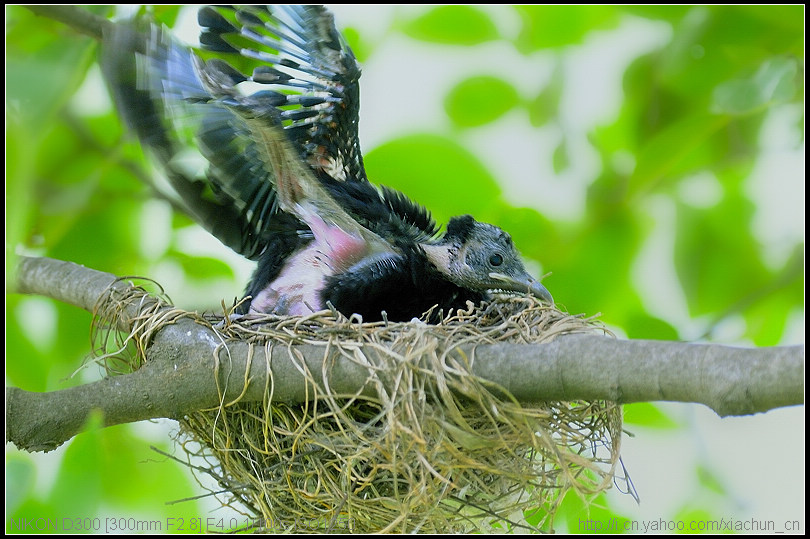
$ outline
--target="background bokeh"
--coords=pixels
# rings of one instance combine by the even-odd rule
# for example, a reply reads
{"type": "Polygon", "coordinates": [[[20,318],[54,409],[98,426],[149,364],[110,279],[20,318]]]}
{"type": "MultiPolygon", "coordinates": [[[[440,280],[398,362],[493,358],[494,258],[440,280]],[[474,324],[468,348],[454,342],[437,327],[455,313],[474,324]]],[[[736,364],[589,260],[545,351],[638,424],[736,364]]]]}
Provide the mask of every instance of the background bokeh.
{"type": "MultiPolygon", "coordinates": [[[[401,190],[429,208],[440,223],[465,212],[509,230],[535,276],[551,273],[544,281],[560,306],[573,313],[596,314],[621,337],[764,346],[804,343],[804,6],[624,7],[602,6],[340,6],[332,9],[362,65],[361,136],[369,179],[401,190]]],[[[216,312],[240,294],[253,268],[161,201],[148,185],[156,175],[111,108],[95,63],[99,44],[59,24],[12,5],[6,8],[6,276],[16,254],[46,255],[122,275],[143,275],[158,280],[178,306],[216,312]]],[[[567,499],[555,526],[558,531],[584,531],[586,517],[606,524],[610,515],[645,522],[774,522],[774,531],[804,531],[804,407],[783,409],[751,417],[720,419],[701,405],[661,404],[627,405],[623,460],[642,502],[613,489],[586,512],[575,498],[567,499]]],[[[83,434],[53,453],[36,456],[6,448],[6,530],[13,533],[10,518],[121,517],[150,522],[236,515],[207,499],[168,503],[203,493],[184,467],[150,449],[150,444],[182,458],[168,421],[97,430],[97,417],[83,434]]],[[[89,314],[39,297],[6,296],[6,384],[34,391],[55,390],[98,378],[96,368],[77,370],[89,352],[89,314]]],[[[147,9],[192,44],[196,36],[190,8],[160,7],[147,9]]],[[[114,8],[93,7],[98,14],[113,15],[114,8]]],[[[127,7],[118,16],[146,9],[127,7]]]]}

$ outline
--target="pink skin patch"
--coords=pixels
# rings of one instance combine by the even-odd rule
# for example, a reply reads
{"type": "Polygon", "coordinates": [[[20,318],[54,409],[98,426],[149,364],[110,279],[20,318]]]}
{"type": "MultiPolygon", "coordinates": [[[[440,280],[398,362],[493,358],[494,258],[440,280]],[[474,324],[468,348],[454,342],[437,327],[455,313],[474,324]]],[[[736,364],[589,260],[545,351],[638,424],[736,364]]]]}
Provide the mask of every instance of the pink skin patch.
{"type": "Polygon", "coordinates": [[[250,312],[255,313],[272,313],[282,315],[304,316],[325,308],[320,299],[320,293],[324,286],[326,276],[333,273],[323,261],[317,245],[313,243],[305,249],[300,251],[290,258],[278,276],[269,286],[264,289],[251,301],[250,312]]]}
{"type": "Polygon", "coordinates": [[[327,278],[339,272],[345,271],[363,258],[369,250],[364,240],[326,222],[311,210],[297,204],[297,215],[305,221],[313,233],[315,240],[302,250],[290,257],[275,280],[252,300],[250,311],[256,313],[273,313],[283,315],[307,315],[327,307],[321,301],[321,294],[327,278]]]}
{"type": "Polygon", "coordinates": [[[368,252],[368,246],[364,239],[351,234],[336,226],[327,224],[322,218],[312,211],[299,205],[297,209],[299,215],[311,229],[315,237],[315,242],[319,247],[320,252],[324,255],[325,259],[333,270],[344,271],[362,258],[368,252]]]}

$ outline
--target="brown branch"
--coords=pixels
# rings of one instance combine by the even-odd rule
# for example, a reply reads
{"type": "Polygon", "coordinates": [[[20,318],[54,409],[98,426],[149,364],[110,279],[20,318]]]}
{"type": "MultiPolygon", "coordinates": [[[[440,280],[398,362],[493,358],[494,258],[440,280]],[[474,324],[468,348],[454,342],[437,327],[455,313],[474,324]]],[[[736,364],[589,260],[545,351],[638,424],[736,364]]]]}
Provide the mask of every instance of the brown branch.
{"type": "MultiPolygon", "coordinates": [[[[367,369],[334,351],[325,357],[325,347],[297,344],[291,357],[286,345],[251,348],[248,343],[230,342],[226,350],[219,346],[223,338],[214,330],[183,317],[156,333],[147,352],[147,364],[137,372],[51,393],[34,393],[7,387],[6,403],[7,439],[27,450],[51,450],[77,433],[93,408],[103,410],[107,425],[160,417],[177,418],[189,412],[218,406],[221,400],[261,401],[265,398],[270,378],[275,402],[301,402],[313,396],[313,382],[321,393],[328,387],[332,395],[374,394],[374,388],[366,385],[367,369]]],[[[692,402],[706,404],[722,416],[751,414],[803,403],[804,346],[753,349],[659,341],[622,341],[602,336],[569,335],[543,345],[495,344],[461,346],[450,353],[469,362],[472,373],[505,389],[521,402],[569,400],[607,400],[623,403],[651,401],[692,402]]],[[[22,259],[18,291],[42,293],[87,308],[96,301],[87,299],[106,283],[116,282],[112,276],[63,262],[46,259],[22,259]],[[78,287],[86,287],[89,291],[78,293],[78,287]]],[[[370,357],[381,352],[375,347],[362,346],[363,353],[370,357]]]]}

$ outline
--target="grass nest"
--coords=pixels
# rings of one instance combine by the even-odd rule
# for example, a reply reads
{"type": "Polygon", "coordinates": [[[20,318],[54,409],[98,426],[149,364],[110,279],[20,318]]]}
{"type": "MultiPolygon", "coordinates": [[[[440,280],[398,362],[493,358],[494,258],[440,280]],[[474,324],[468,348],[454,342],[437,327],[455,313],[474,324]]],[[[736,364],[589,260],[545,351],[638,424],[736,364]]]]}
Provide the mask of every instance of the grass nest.
{"type": "Polygon", "coordinates": [[[236,340],[259,346],[287,345],[291,360],[296,361],[294,344],[307,343],[323,347],[325,359],[335,352],[367,367],[366,386],[374,386],[376,395],[332,395],[312,380],[310,401],[297,405],[274,402],[270,390],[263,402],[233,402],[182,417],[180,442],[190,457],[203,458],[206,466],[193,466],[215,478],[222,490],[216,494],[222,502],[249,515],[251,524],[242,530],[261,532],[348,532],[445,533],[456,532],[553,531],[553,516],[570,490],[587,502],[611,486],[619,455],[622,409],[612,402],[573,402],[518,403],[507,391],[471,374],[470,359],[456,349],[461,345],[495,343],[546,343],[563,334],[606,332],[597,322],[565,313],[529,297],[508,297],[453,312],[440,323],[363,323],[328,310],[305,317],[208,318],[204,321],[223,335],[223,347],[236,340]]]}

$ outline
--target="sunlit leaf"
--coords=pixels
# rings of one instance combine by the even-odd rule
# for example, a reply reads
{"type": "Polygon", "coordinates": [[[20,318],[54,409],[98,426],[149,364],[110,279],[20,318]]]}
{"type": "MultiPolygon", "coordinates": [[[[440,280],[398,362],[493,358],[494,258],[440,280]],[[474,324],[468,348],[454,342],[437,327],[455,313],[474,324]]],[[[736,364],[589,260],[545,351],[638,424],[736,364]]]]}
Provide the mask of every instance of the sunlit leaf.
{"type": "MultiPolygon", "coordinates": [[[[145,511],[167,514],[176,514],[179,508],[166,505],[186,497],[197,486],[191,484],[183,466],[152,449],[148,443],[134,435],[131,426],[117,426],[103,430],[103,436],[99,441],[105,456],[104,466],[113,472],[105,474],[102,479],[103,490],[108,503],[134,509],[140,507],[145,511]],[[151,493],[151,499],[144,499],[143,493],[151,493]]],[[[161,450],[171,454],[175,451],[170,440],[163,444],[159,444],[161,450]]],[[[182,504],[182,511],[186,512],[195,508],[196,503],[189,501],[182,504]]]]}
{"type": "Polygon", "coordinates": [[[720,84],[739,77],[741,73],[752,73],[768,60],[775,57],[796,55],[796,48],[802,49],[803,42],[800,32],[788,32],[783,25],[773,26],[769,17],[763,17],[758,14],[771,6],[759,6],[759,10],[748,10],[733,6],[695,6],[683,21],[666,56],[661,58],[659,83],[675,94],[698,103],[703,95],[707,101],[711,98],[713,90],[720,84]]]}
{"type": "Polygon", "coordinates": [[[501,79],[490,76],[477,76],[464,80],[452,89],[445,100],[445,109],[448,115],[457,126],[464,127],[478,126],[495,120],[514,107],[519,101],[518,91],[509,83],[501,79]]]}
{"type": "Polygon", "coordinates": [[[489,16],[476,7],[460,5],[434,7],[423,15],[405,24],[402,29],[409,36],[420,40],[438,43],[461,45],[472,45],[498,39],[498,32],[489,16]]]}
{"type": "Polygon", "coordinates": [[[609,28],[618,23],[618,12],[615,7],[609,6],[545,5],[522,5],[515,8],[523,18],[523,26],[516,44],[519,50],[524,53],[529,53],[539,49],[556,47],[578,43],[582,41],[588,32],[595,30],[609,28]]]}
{"type": "Polygon", "coordinates": [[[803,244],[798,244],[793,254],[779,273],[769,284],[769,288],[763,291],[761,298],[754,297],[751,304],[737,305],[738,309],[743,310],[747,328],[747,333],[757,346],[774,346],[779,344],[784,332],[788,318],[796,311],[802,310],[805,289],[804,284],[804,253],[803,244]]]}
{"type": "Polygon", "coordinates": [[[568,155],[568,147],[564,138],[557,146],[554,151],[552,157],[552,163],[554,172],[559,174],[565,171],[570,165],[570,161],[568,155]]]}
{"type": "Polygon", "coordinates": [[[156,21],[170,27],[174,25],[182,7],[183,6],[171,5],[157,5],[149,7],[154,15],[156,21]]]}
{"type": "Polygon", "coordinates": [[[193,219],[184,213],[176,211],[172,213],[172,229],[176,230],[184,228],[191,226],[195,226],[195,223],[193,219]]]}
{"type": "Polygon", "coordinates": [[[36,168],[33,140],[28,131],[16,118],[7,117],[6,128],[6,199],[12,203],[6,202],[6,276],[14,274],[12,263],[17,263],[13,253],[19,244],[24,243],[31,233],[32,224],[35,219],[35,204],[33,204],[35,192],[34,172],[36,168]]]}
{"type": "Polygon", "coordinates": [[[717,514],[713,514],[708,510],[700,506],[691,499],[688,505],[675,513],[671,519],[664,519],[654,520],[650,523],[652,528],[649,531],[660,534],[670,534],[674,533],[691,534],[701,532],[720,533],[718,532],[730,533],[722,527],[730,524],[734,520],[724,518],[717,514]],[[686,526],[695,526],[702,525],[704,529],[698,530],[692,529],[686,526]]]}
{"type": "Polygon", "coordinates": [[[7,452],[5,466],[6,484],[14,485],[15,489],[6,489],[6,514],[13,514],[34,489],[36,476],[36,470],[29,456],[17,453],[11,453],[7,452]]]}
{"type": "Polygon", "coordinates": [[[769,280],[768,272],[761,263],[758,250],[748,227],[751,218],[752,206],[746,199],[728,195],[720,204],[708,210],[700,209],[679,205],[676,244],[676,268],[687,297],[691,312],[696,315],[725,310],[740,301],[746,301],[758,292],[769,280]]]}
{"type": "Polygon", "coordinates": [[[645,313],[638,313],[628,319],[624,327],[629,338],[636,339],[677,340],[679,337],[677,330],[671,325],[665,321],[649,315],[645,313]]]}
{"type": "MultiPolygon", "coordinates": [[[[487,219],[498,224],[511,235],[514,242],[524,257],[532,258],[545,264],[551,261],[551,254],[561,248],[558,231],[554,223],[535,210],[527,208],[517,208],[503,204],[487,214],[487,219]]],[[[544,266],[548,270],[554,271],[551,266],[544,266]]]]}
{"type": "Polygon", "coordinates": [[[432,210],[438,221],[445,222],[452,216],[465,214],[480,215],[499,198],[500,190],[497,183],[476,157],[457,143],[447,138],[434,135],[414,135],[396,139],[380,146],[367,154],[365,162],[368,175],[374,182],[401,190],[417,202],[432,210]]]}
{"type": "Polygon", "coordinates": [[[568,534],[614,534],[626,532],[625,525],[630,522],[628,518],[608,509],[607,498],[604,494],[595,497],[590,504],[585,504],[580,496],[573,491],[568,491],[559,507],[556,519],[565,522],[568,534]]]}
{"type": "Polygon", "coordinates": [[[548,269],[554,272],[552,279],[554,289],[564,291],[562,295],[558,292],[554,299],[572,312],[591,314],[602,311],[609,315],[614,313],[604,310],[614,302],[618,305],[626,304],[636,294],[630,284],[628,274],[632,263],[641,244],[641,231],[637,222],[628,213],[614,213],[600,219],[595,215],[590,227],[572,237],[562,238],[566,248],[548,269]]]}
{"type": "Polygon", "coordinates": [[[563,74],[559,62],[555,69],[550,82],[528,105],[529,120],[533,126],[538,127],[543,125],[557,117],[560,107],[560,99],[562,95],[563,87],[563,74]]]}
{"type": "Polygon", "coordinates": [[[785,5],[773,4],[740,4],[736,8],[747,13],[752,17],[767,23],[773,27],[764,35],[769,37],[772,32],[797,36],[802,35],[804,30],[805,10],[803,4],[789,4],[785,5]]]}
{"type": "Polygon", "coordinates": [[[672,180],[683,174],[696,170],[713,162],[719,154],[717,148],[713,148],[710,143],[716,142],[722,144],[722,140],[715,141],[714,136],[727,122],[724,118],[705,114],[684,117],[660,132],[643,146],[637,157],[636,167],[630,181],[629,189],[631,196],[642,190],[655,189],[659,183],[668,179],[672,180]]]}
{"type": "Polygon", "coordinates": [[[26,534],[26,535],[64,532],[64,530],[60,527],[61,523],[60,518],[56,516],[43,516],[46,515],[61,515],[60,511],[62,506],[58,503],[52,504],[44,503],[37,499],[29,497],[20,504],[13,513],[7,512],[6,529],[6,534],[26,534]]]}
{"type": "Polygon", "coordinates": [[[372,48],[370,44],[365,41],[363,36],[355,29],[350,27],[347,27],[342,30],[342,33],[358,61],[361,63],[365,62],[372,53],[372,48]]]}
{"type": "MultiPolygon", "coordinates": [[[[105,455],[100,444],[103,417],[96,411],[91,414],[84,432],[70,441],[50,493],[50,502],[61,504],[65,515],[94,516],[105,501],[102,487],[105,455]]],[[[101,531],[99,530],[84,530],[80,527],[76,531],[101,531]]]]}
{"type": "Polygon", "coordinates": [[[53,230],[53,244],[51,238],[45,237],[46,244],[51,247],[49,255],[56,258],[75,261],[94,268],[126,275],[134,271],[133,260],[137,260],[137,231],[131,223],[137,223],[140,215],[140,205],[134,200],[113,199],[107,201],[87,214],[79,216],[68,227],[66,221],[64,230],[53,230]]]}
{"type": "Polygon", "coordinates": [[[179,262],[188,277],[196,279],[225,278],[234,279],[233,269],[228,265],[222,261],[208,257],[190,256],[174,250],[168,253],[168,258],[179,262]]]}
{"type": "Polygon", "coordinates": [[[678,423],[665,414],[655,405],[651,403],[631,403],[623,406],[624,416],[624,423],[628,425],[651,428],[662,429],[670,429],[679,427],[678,423]]]}
{"type": "Polygon", "coordinates": [[[63,371],[53,382],[59,382],[59,386],[51,389],[59,389],[64,388],[66,384],[78,384],[80,380],[68,380],[67,376],[71,375],[84,361],[87,357],[89,348],[92,319],[92,314],[61,302],[52,302],[57,316],[55,349],[60,351],[59,357],[52,361],[52,365],[63,371]]]}
{"type": "Polygon", "coordinates": [[[679,22],[689,10],[691,6],[681,5],[650,5],[638,4],[636,5],[628,5],[622,6],[622,11],[646,18],[655,19],[660,19],[675,23],[679,22]]]}
{"type": "MultiPolygon", "coordinates": [[[[39,336],[35,320],[21,319],[20,305],[27,298],[12,295],[7,298],[6,309],[6,356],[15,360],[6,363],[6,377],[16,386],[29,391],[41,391],[64,388],[70,384],[65,378],[77,367],[81,358],[71,354],[73,348],[58,355],[59,360],[72,362],[71,367],[67,370],[54,365],[53,350],[59,350],[55,345],[63,344],[58,337],[58,326],[56,343],[51,346],[43,347],[41,342],[35,342],[39,336]],[[58,386],[54,384],[57,380],[61,381],[58,386]],[[23,323],[29,326],[23,328],[23,323]]],[[[87,337],[89,316],[76,316],[78,322],[84,323],[81,334],[87,337]]],[[[74,334],[70,340],[75,345],[79,341],[86,349],[89,338],[78,341],[74,334]]]]}
{"type": "MultiPolygon", "coordinates": [[[[6,94],[7,104],[14,110],[19,112],[34,125],[45,125],[57,110],[68,100],[81,83],[89,67],[95,60],[93,55],[96,45],[92,39],[68,32],[60,23],[36,18],[36,24],[21,24],[12,26],[6,37],[7,56],[6,61],[6,94]],[[47,74],[47,83],[43,83],[43,74],[47,74]]],[[[33,13],[13,11],[24,21],[34,17],[33,13]]]]}
{"type": "Polygon", "coordinates": [[[798,70],[796,61],[789,58],[774,58],[765,62],[755,74],[749,78],[731,80],[720,85],[714,90],[712,112],[732,114],[745,114],[769,104],[777,104],[791,100],[796,92],[795,80],[798,70]]]}
{"type": "Polygon", "coordinates": [[[696,470],[700,483],[705,487],[719,494],[727,494],[727,489],[713,471],[700,464],[696,470]]]}

